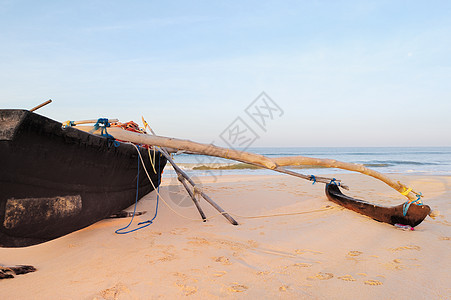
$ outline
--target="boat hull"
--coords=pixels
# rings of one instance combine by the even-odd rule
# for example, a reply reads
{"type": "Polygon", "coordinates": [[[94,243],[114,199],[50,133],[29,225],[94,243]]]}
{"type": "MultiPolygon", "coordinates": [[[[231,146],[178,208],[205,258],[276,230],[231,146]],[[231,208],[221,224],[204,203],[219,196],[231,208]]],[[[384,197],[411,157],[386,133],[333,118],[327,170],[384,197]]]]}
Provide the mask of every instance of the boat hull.
{"type": "MultiPolygon", "coordinates": [[[[107,138],[90,134],[71,127],[62,128],[62,124],[37,114],[22,110],[0,110],[0,247],[22,247],[37,244],[57,238],[90,225],[132,205],[135,201],[137,191],[138,153],[133,145],[121,142],[117,148],[107,138]]],[[[141,147],[140,151],[154,185],[158,186],[166,160],[159,152],[155,153],[155,173],[151,165],[148,150],[141,147]]],[[[140,168],[138,200],[154,189],[148,179],[141,164],[140,168]]],[[[149,151],[153,158],[153,150],[149,151]]]]}
{"type": "Polygon", "coordinates": [[[346,208],[370,217],[375,220],[393,225],[398,224],[414,227],[420,224],[431,211],[429,206],[425,205],[410,205],[410,206],[405,216],[403,213],[403,204],[391,207],[385,207],[369,203],[365,201],[353,198],[346,195],[342,194],[338,186],[334,184],[327,184],[325,189],[327,198],[331,201],[336,203],[346,208]]]}

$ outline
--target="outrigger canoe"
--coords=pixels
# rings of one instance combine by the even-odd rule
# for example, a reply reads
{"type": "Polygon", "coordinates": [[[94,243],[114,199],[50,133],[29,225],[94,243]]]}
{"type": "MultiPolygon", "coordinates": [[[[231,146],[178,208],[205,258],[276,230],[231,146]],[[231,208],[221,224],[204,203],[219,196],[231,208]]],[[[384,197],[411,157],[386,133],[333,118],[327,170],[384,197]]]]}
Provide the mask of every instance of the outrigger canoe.
{"type": "Polygon", "coordinates": [[[326,195],[329,200],[355,212],[365,215],[377,221],[387,223],[393,225],[397,224],[402,225],[407,225],[413,228],[421,223],[431,211],[430,207],[427,205],[419,205],[413,204],[407,207],[403,204],[391,207],[380,206],[375,204],[369,203],[363,200],[356,199],[343,194],[337,184],[327,184],[325,189],[326,195]]]}
{"type": "MultiPolygon", "coordinates": [[[[141,163],[139,173],[139,187],[137,196],[138,152],[133,144],[120,142],[114,145],[108,137],[94,135],[71,127],[64,127],[58,122],[26,110],[0,110],[0,247],[25,247],[45,242],[65,235],[88,226],[128,207],[154,189],[147,177],[141,163]]],[[[155,188],[159,185],[167,159],[158,152],[141,147],[139,150],[155,188]]]]}

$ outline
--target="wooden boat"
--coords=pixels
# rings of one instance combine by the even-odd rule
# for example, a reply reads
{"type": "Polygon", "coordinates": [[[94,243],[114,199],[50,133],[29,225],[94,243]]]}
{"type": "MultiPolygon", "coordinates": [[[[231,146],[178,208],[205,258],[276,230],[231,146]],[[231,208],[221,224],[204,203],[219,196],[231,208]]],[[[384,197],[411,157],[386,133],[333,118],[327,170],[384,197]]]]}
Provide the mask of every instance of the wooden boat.
{"type": "MultiPolygon", "coordinates": [[[[138,196],[137,194],[138,154],[136,148],[128,143],[119,143],[116,148],[107,137],[98,136],[69,127],[63,128],[61,123],[26,110],[0,110],[0,247],[21,247],[33,245],[51,240],[88,226],[128,207],[135,202],[136,196],[139,199],[153,190],[141,164],[140,169],[138,196]]],[[[155,188],[159,185],[166,160],[158,151],[154,155],[153,150],[139,149],[155,188]],[[151,165],[151,158],[155,157],[155,173],[151,165]]]]}
{"type": "Polygon", "coordinates": [[[403,204],[391,207],[386,207],[373,204],[344,195],[336,184],[327,184],[325,189],[327,197],[330,201],[334,202],[346,208],[367,216],[375,220],[393,225],[398,224],[403,225],[407,225],[414,227],[421,223],[430,212],[431,210],[429,206],[412,204],[408,209],[405,216],[403,212],[404,208],[403,204]]]}

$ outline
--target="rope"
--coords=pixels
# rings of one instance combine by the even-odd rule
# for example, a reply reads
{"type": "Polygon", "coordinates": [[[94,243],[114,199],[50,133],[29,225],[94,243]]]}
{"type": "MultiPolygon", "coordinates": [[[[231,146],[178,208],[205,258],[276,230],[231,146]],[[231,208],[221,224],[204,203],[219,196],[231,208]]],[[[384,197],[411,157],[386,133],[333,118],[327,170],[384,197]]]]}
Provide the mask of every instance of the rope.
{"type": "Polygon", "coordinates": [[[120,144],[112,135],[108,134],[107,129],[107,127],[110,127],[111,125],[108,121],[108,119],[106,118],[99,118],[95,124],[94,127],[93,131],[100,129],[101,129],[101,136],[105,137],[107,138],[109,147],[111,146],[111,144],[115,146],[115,147],[119,147],[120,144]]]}
{"type": "MultiPolygon", "coordinates": [[[[116,234],[127,234],[144,228],[152,224],[154,219],[157,217],[158,212],[158,208],[159,200],[157,195],[157,199],[155,213],[154,217],[150,220],[138,223],[138,227],[134,229],[123,232],[122,231],[128,228],[132,223],[134,219],[136,213],[136,209],[139,195],[139,183],[140,157],[139,146],[137,147],[135,146],[139,154],[138,157],[138,169],[137,182],[136,195],[134,209],[132,217],[128,225],[115,231],[116,234]],[[139,225],[144,225],[142,226],[139,225]]],[[[158,188],[159,190],[159,186],[158,184],[158,188]]]]}
{"type": "Polygon", "coordinates": [[[157,174],[155,167],[155,152],[156,152],[154,148],[153,153],[153,160],[151,157],[150,150],[149,146],[147,149],[148,151],[149,159],[153,169],[154,173],[157,174]]]}
{"type": "MultiPolygon", "coordinates": [[[[275,214],[256,216],[244,216],[232,213],[228,214],[233,215],[242,218],[250,218],[248,219],[257,218],[261,218],[274,217],[281,216],[294,215],[311,213],[323,211],[331,209],[332,207],[328,208],[309,211],[300,212],[288,213],[275,214]]],[[[159,189],[156,189],[149,175],[145,165],[142,157],[139,152],[138,152],[145,171],[154,189],[161,200],[169,209],[177,215],[185,219],[191,220],[194,221],[201,221],[198,219],[196,219],[185,216],[181,214],[175,210],[170,206],[159,192],[159,189]]],[[[206,218],[206,220],[210,220],[214,218],[222,215],[228,212],[224,212],[222,213],[218,213],[210,217],[206,218]]],[[[129,143],[132,145],[136,148],[137,148],[135,144],[129,143]]]]}
{"type": "MultiPolygon", "coordinates": [[[[157,217],[159,204],[159,192],[161,180],[161,176],[158,176],[158,184],[157,193],[156,206],[155,213],[154,217],[150,220],[149,220],[142,222],[138,223],[138,225],[149,223],[147,225],[142,227],[142,228],[147,226],[153,223],[153,220],[157,217]]],[[[159,166],[158,174],[160,174],[160,163],[159,166]]],[[[155,173],[157,174],[156,171],[155,173]]]]}
{"type": "Polygon", "coordinates": [[[74,121],[68,121],[70,120],[66,121],[62,124],[62,128],[64,128],[71,127],[76,125],[74,121]]]}
{"type": "Polygon", "coordinates": [[[422,198],[421,192],[417,192],[415,191],[411,188],[410,187],[406,189],[406,187],[399,181],[396,182],[401,186],[401,187],[403,191],[401,192],[400,193],[405,196],[406,196],[411,192],[418,196],[421,195],[422,198]]]}
{"type": "Polygon", "coordinates": [[[313,185],[316,183],[316,177],[314,175],[310,175],[310,179],[308,180],[312,181],[313,180],[312,186],[313,185]]]}
{"type": "Polygon", "coordinates": [[[413,201],[406,201],[403,205],[403,214],[405,217],[411,204],[422,205],[423,205],[423,203],[421,199],[422,195],[421,191],[417,196],[417,199],[413,201]]]}
{"type": "Polygon", "coordinates": [[[283,216],[297,215],[324,211],[333,209],[333,207],[329,206],[326,207],[321,209],[320,209],[309,211],[298,212],[290,213],[268,214],[270,215],[249,216],[243,216],[236,214],[232,213],[228,213],[230,214],[237,217],[249,219],[262,218],[274,217],[283,216]]]}
{"type": "Polygon", "coordinates": [[[403,187],[403,192],[400,192],[402,195],[407,196],[412,190],[413,189],[409,187],[407,190],[403,185],[402,189],[403,187]]]}
{"type": "Polygon", "coordinates": [[[330,184],[334,185],[341,186],[341,183],[338,181],[336,181],[336,178],[332,178],[332,180],[326,185],[332,185],[330,184]]]}
{"type": "MultiPolygon", "coordinates": [[[[162,202],[171,210],[176,214],[181,217],[187,219],[197,221],[199,221],[199,219],[190,218],[183,215],[174,210],[166,201],[161,194],[160,195],[159,189],[157,189],[153,183],[145,165],[142,157],[140,153],[138,152],[140,158],[143,165],[143,167],[148,178],[151,184],[162,202]]],[[[138,149],[136,145],[132,143],[128,143],[132,145],[136,148],[137,149],[138,149]]]]}

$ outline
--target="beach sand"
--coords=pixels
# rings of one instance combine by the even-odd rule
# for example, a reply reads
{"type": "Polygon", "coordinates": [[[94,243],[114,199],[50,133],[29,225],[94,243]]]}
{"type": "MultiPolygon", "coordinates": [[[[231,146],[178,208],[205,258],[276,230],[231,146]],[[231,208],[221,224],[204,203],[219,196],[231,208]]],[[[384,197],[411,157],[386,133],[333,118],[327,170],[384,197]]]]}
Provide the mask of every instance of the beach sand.
{"type": "MultiPolygon", "coordinates": [[[[38,268],[36,272],[0,281],[0,299],[7,299],[205,299],[228,298],[236,299],[260,298],[313,299],[451,299],[451,176],[411,176],[390,174],[391,177],[423,193],[425,203],[441,213],[434,219],[429,217],[413,231],[405,231],[344,209],[326,199],[323,184],[316,184],[289,176],[222,176],[197,178],[208,195],[236,218],[240,225],[233,226],[202,199],[201,205],[208,216],[216,216],[204,223],[181,185],[174,179],[165,178],[160,191],[163,198],[180,214],[191,219],[181,218],[160,201],[158,216],[152,225],[139,231],[123,235],[114,234],[116,230],[128,224],[131,218],[103,220],[89,227],[55,240],[32,247],[12,249],[0,248],[0,262],[4,264],[29,264],[38,268]],[[295,212],[300,214],[259,218],[244,218],[243,216],[272,215],[295,212]]],[[[385,205],[396,205],[404,202],[404,197],[381,182],[360,174],[333,175],[351,187],[351,191],[343,191],[350,196],[385,205]]],[[[134,225],[153,217],[157,194],[153,192],[138,202],[138,211],[147,210],[147,214],[135,218],[134,225]]]]}

